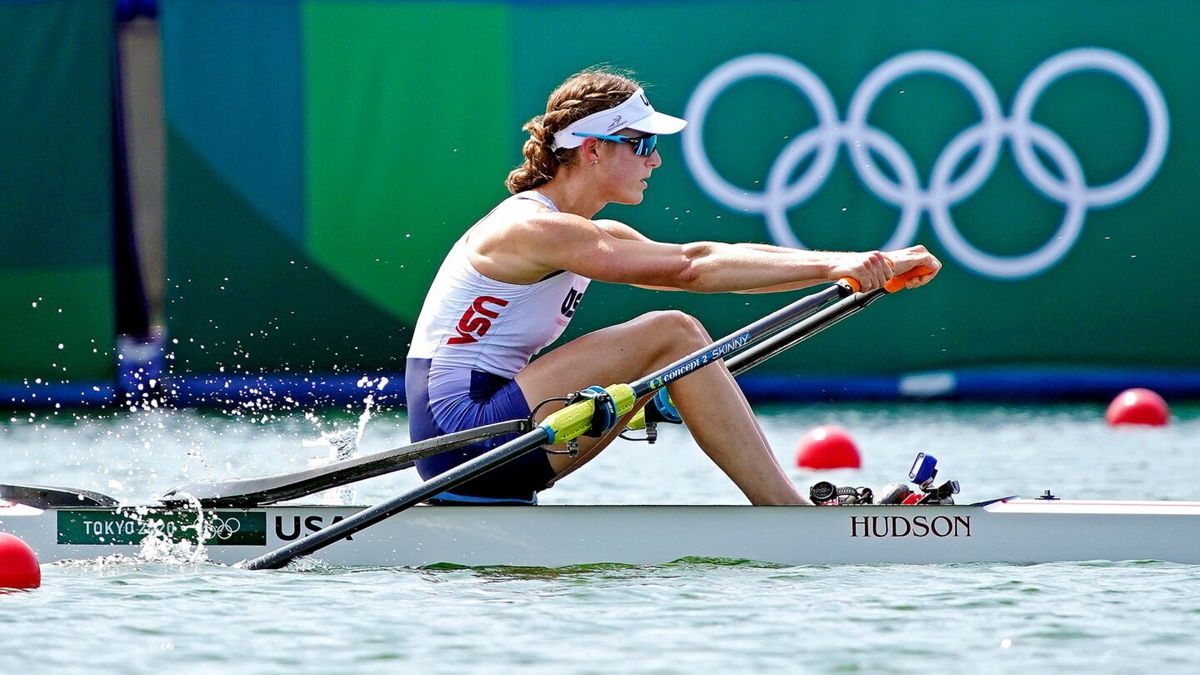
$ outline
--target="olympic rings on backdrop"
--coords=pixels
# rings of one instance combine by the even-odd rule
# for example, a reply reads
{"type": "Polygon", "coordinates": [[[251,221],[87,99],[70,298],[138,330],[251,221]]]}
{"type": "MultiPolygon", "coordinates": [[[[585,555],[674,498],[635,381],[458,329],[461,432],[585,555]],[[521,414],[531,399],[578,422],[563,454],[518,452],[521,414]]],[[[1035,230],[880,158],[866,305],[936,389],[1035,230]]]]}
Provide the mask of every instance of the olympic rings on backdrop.
{"type": "Polygon", "coordinates": [[[873,69],[854,92],[843,123],[828,88],[809,68],[787,57],[769,54],[750,54],[727,61],[707,75],[695,89],[687,105],[683,143],[686,162],[695,179],[710,196],[731,209],[763,214],[773,240],[782,246],[804,247],[789,223],[787,211],[808,200],[821,188],[836,162],[841,145],[846,145],[854,171],[874,195],[900,209],[898,227],[880,249],[903,248],[914,241],[922,212],[928,212],[934,231],[951,256],[978,274],[1001,279],[1018,279],[1036,275],[1058,263],[1077,241],[1089,208],[1115,205],[1142,190],[1159,170],[1168,145],[1169,126],[1165,99],[1150,74],[1127,56],[1103,48],[1076,48],[1057,54],[1035,67],[1018,89],[1010,116],[1004,116],[998,96],[985,76],[974,66],[960,57],[942,51],[922,50],[899,54],[873,69]],[[1105,185],[1088,186],[1079,158],[1060,136],[1031,118],[1036,102],[1051,85],[1066,75],[1091,71],[1105,72],[1123,80],[1137,94],[1147,115],[1149,131],[1145,148],[1135,165],[1123,176],[1105,185]],[[784,146],[768,170],[763,191],[755,191],[731,184],[716,171],[705,152],[703,133],[705,119],[712,105],[728,88],[744,80],[761,77],[775,78],[793,86],[808,98],[817,116],[816,126],[801,133],[784,146]],[[957,230],[949,209],[973,195],[992,174],[1007,139],[1023,177],[1042,194],[1066,207],[1061,224],[1047,242],[1031,252],[1014,256],[993,255],[974,246],[957,230]],[[925,188],[910,155],[890,134],[869,124],[870,110],[889,84],[917,73],[934,73],[958,83],[972,98],[981,120],[956,134],[937,157],[925,188]],[[1035,149],[1055,164],[1061,178],[1046,170],[1035,149]],[[876,167],[876,158],[888,162],[895,180],[876,167]],[[813,161],[792,183],[788,181],[810,155],[813,161]],[[974,152],[972,163],[956,175],[956,168],[974,152]]]}

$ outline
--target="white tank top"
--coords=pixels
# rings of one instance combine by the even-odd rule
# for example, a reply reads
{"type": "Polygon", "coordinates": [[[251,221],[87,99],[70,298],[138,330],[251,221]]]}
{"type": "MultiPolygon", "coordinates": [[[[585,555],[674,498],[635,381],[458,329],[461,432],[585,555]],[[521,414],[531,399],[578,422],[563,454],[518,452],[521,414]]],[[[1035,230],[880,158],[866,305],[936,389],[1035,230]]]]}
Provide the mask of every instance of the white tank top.
{"type": "MultiPolygon", "coordinates": [[[[553,274],[533,284],[514,284],[491,279],[478,272],[470,262],[467,253],[468,230],[454,245],[437,272],[416,323],[408,358],[430,359],[429,400],[434,401],[456,394],[468,383],[470,370],[480,370],[511,378],[528,363],[532,356],[562,336],[591,280],[565,270],[553,274]]],[[[558,212],[551,199],[535,191],[527,191],[509,197],[496,208],[523,209],[531,215],[537,212],[539,204],[558,212]]]]}

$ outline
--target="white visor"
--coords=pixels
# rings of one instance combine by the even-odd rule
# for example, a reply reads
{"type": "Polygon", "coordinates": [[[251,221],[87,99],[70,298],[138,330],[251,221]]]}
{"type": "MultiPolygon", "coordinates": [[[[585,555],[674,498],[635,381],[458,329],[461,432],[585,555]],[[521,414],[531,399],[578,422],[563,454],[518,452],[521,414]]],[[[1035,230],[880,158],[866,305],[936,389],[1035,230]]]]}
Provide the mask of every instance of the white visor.
{"type": "Polygon", "coordinates": [[[623,129],[630,129],[651,134],[674,134],[682,130],[687,124],[686,120],[655,111],[640,87],[626,100],[615,107],[595,113],[573,123],[565,129],[554,134],[554,148],[575,148],[581,146],[586,137],[575,135],[576,133],[599,134],[611,135],[623,129]]]}

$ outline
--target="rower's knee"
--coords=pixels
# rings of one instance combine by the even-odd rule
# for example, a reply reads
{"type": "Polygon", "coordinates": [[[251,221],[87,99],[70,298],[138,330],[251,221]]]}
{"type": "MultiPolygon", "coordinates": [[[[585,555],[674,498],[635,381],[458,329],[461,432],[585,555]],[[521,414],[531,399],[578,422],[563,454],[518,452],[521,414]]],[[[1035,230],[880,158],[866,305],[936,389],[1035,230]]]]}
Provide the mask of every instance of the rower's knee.
{"type": "Polygon", "coordinates": [[[676,310],[662,310],[649,313],[643,316],[650,326],[650,334],[661,340],[661,344],[669,351],[678,351],[682,353],[689,353],[694,350],[709,344],[711,340],[707,332],[699,320],[684,312],[676,310]]]}

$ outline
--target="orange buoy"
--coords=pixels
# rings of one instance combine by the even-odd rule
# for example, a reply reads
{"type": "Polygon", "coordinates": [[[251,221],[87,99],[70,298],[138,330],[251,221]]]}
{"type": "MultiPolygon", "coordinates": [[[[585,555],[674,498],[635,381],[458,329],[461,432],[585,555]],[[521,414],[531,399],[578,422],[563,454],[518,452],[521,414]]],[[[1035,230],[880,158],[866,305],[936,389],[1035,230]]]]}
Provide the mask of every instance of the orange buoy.
{"type": "Polygon", "coordinates": [[[1143,388],[1133,388],[1121,392],[1109,405],[1106,412],[1106,420],[1110,426],[1127,425],[1131,424],[1161,426],[1167,424],[1169,419],[1169,407],[1162,397],[1154,391],[1143,388]]]}
{"type": "Polygon", "coordinates": [[[34,553],[24,541],[14,535],[0,532],[0,588],[30,589],[39,587],[41,582],[40,566],[34,553]]]}
{"type": "Polygon", "coordinates": [[[810,430],[801,440],[797,452],[796,463],[799,468],[819,470],[849,468],[861,468],[861,459],[857,447],[847,431],[839,427],[831,425],[823,425],[810,430]]]}

